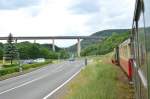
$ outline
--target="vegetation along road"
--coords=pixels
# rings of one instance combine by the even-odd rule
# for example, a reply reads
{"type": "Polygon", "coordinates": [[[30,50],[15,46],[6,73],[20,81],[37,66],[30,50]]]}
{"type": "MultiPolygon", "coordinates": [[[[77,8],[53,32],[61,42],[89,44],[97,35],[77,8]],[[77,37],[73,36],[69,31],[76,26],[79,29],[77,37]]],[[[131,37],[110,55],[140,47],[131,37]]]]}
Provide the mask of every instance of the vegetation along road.
{"type": "Polygon", "coordinates": [[[94,57],[90,57],[89,63],[87,67],[78,74],[71,82],[62,88],[48,99],[134,99],[133,96],[134,92],[132,86],[130,85],[129,84],[128,80],[124,73],[121,71],[120,67],[114,65],[109,61],[110,59],[111,54],[108,54],[106,55],[94,57]]]}

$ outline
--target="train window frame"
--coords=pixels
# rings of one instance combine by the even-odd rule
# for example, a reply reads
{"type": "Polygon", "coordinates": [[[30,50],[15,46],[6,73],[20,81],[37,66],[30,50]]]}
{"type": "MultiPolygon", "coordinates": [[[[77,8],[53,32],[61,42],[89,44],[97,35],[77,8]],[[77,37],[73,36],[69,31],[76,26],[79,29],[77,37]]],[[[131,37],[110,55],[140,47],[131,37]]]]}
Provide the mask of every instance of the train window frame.
{"type": "Polygon", "coordinates": [[[148,77],[148,73],[147,69],[148,69],[147,61],[147,57],[146,54],[147,54],[146,50],[147,52],[146,47],[146,42],[145,37],[146,39],[145,27],[145,23],[144,8],[144,4],[143,0],[137,0],[140,1],[139,8],[137,8],[141,11],[137,13],[140,13],[137,20],[136,19],[137,24],[137,28],[138,40],[137,38],[138,42],[138,64],[139,66],[138,71],[138,75],[140,79],[140,90],[139,88],[140,93],[138,94],[140,94],[140,98],[148,99],[149,93],[148,95],[149,91],[147,91],[148,85],[147,87],[148,82],[147,77],[148,77]],[[145,58],[145,60],[142,60],[143,54],[145,58]],[[144,63],[141,62],[144,61],[144,63]],[[144,89],[142,88],[145,87],[144,89]],[[141,25],[140,23],[141,21],[141,25]],[[144,51],[144,55],[143,53],[144,51]]]}
{"type": "Polygon", "coordinates": [[[146,47],[145,42],[146,44],[145,39],[145,29],[144,31],[145,27],[144,12],[144,10],[141,10],[138,22],[138,30],[137,28],[138,34],[138,39],[137,37],[138,43],[138,59],[139,63],[138,61],[139,69],[141,69],[142,73],[143,71],[144,76],[148,77],[147,76],[147,69],[146,54],[146,47]],[[141,36],[139,35],[143,32],[144,37],[143,35],[144,38],[143,41],[145,43],[142,44],[141,36]],[[145,60],[143,64],[141,64],[142,62],[142,58],[144,54],[145,56],[145,60]],[[145,54],[142,53],[145,52],[145,54]],[[141,30],[142,32],[140,32],[141,30]]]}
{"type": "MultiPolygon", "coordinates": [[[[141,15],[143,17],[142,24],[144,25],[142,25],[144,29],[144,32],[143,33],[145,33],[145,26],[144,11],[144,4],[143,0],[136,0],[136,2],[134,16],[132,28],[135,28],[134,34],[132,35],[136,36],[134,38],[135,43],[134,41],[134,48],[135,52],[133,52],[135,60],[135,62],[133,59],[134,68],[136,75],[135,73],[135,77],[136,83],[135,81],[136,94],[137,92],[136,97],[138,99],[148,99],[147,95],[148,96],[150,97],[150,91],[147,91],[148,86],[150,89],[150,86],[148,85],[147,87],[145,86],[146,88],[146,89],[144,88],[143,90],[143,86],[146,85],[150,83],[148,83],[149,81],[147,79],[148,76],[147,75],[148,72],[146,71],[147,73],[145,74],[141,69],[140,65],[141,66],[139,63],[140,51],[138,51],[142,49],[139,44],[140,43],[139,38],[139,37],[142,33],[139,35],[139,20],[141,19],[141,15]]],[[[145,61],[146,65],[145,63],[146,68],[148,67],[147,64],[147,58],[145,61]]],[[[146,41],[144,44],[145,50],[146,48],[146,43],[145,45],[146,41]]]]}
{"type": "Polygon", "coordinates": [[[150,47],[149,43],[150,39],[149,41],[150,33],[149,29],[150,27],[150,19],[149,21],[150,17],[150,9],[149,11],[150,5],[150,0],[143,0],[144,8],[144,19],[145,25],[144,23],[145,27],[145,31],[146,37],[145,35],[146,41],[146,53],[147,57],[146,55],[147,60],[146,58],[147,62],[147,76],[148,90],[148,96],[150,99],[150,47]]]}
{"type": "Polygon", "coordinates": [[[133,41],[133,45],[132,43],[133,50],[133,54],[132,52],[133,59],[136,65],[135,66],[137,69],[138,65],[137,66],[138,62],[137,64],[138,56],[138,51],[137,47],[138,49],[137,41],[138,43],[137,36],[137,32],[136,25],[135,24],[137,23],[133,22],[132,31],[133,29],[132,33],[133,39],[132,37],[133,41]]]}

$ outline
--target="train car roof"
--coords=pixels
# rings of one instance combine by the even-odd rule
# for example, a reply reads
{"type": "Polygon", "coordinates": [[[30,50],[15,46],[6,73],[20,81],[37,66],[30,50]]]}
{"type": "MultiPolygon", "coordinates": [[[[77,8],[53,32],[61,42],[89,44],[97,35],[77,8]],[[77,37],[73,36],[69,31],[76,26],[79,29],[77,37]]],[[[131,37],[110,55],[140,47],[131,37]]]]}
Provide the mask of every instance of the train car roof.
{"type": "Polygon", "coordinates": [[[118,46],[121,47],[122,47],[126,45],[130,44],[131,40],[129,39],[126,40],[122,43],[118,46]]]}
{"type": "Polygon", "coordinates": [[[144,1],[140,0],[136,0],[134,13],[133,21],[138,21],[139,19],[142,8],[142,2],[144,1]]]}

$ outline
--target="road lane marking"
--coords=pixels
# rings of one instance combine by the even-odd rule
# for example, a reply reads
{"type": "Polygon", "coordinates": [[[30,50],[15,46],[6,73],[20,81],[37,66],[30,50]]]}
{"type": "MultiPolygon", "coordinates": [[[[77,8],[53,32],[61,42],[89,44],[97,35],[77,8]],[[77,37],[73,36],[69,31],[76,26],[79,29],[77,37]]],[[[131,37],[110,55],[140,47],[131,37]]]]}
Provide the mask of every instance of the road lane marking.
{"type": "Polygon", "coordinates": [[[26,85],[30,83],[34,82],[43,78],[49,75],[43,75],[45,76],[41,76],[40,78],[29,81],[20,85],[9,89],[2,92],[0,92],[0,96],[2,94],[10,91],[18,88],[26,85]]]}
{"type": "MultiPolygon", "coordinates": [[[[2,94],[10,91],[18,88],[26,85],[36,81],[44,78],[49,75],[51,74],[47,74],[47,75],[42,76],[36,79],[34,79],[30,81],[24,83],[20,85],[9,89],[4,91],[0,92],[0,96],[2,94]]],[[[59,69],[61,67],[63,67],[63,65],[60,65],[60,66],[53,70],[51,73],[55,73],[55,71],[59,69]]]]}
{"type": "Polygon", "coordinates": [[[55,89],[43,98],[44,99],[46,99],[52,95],[61,88],[71,80],[78,74],[80,73],[81,69],[81,67],[79,71],[78,71],[74,74],[72,75],[74,76],[72,76],[66,81],[55,89]]]}
{"type": "MultiPolygon", "coordinates": [[[[36,73],[43,69],[44,70],[50,66],[52,66],[56,67],[58,65],[60,68],[62,64],[63,63],[60,63],[56,64],[48,64],[44,67],[41,67],[41,68],[31,72],[26,73],[22,75],[17,76],[3,80],[3,81],[7,81],[11,80],[16,79],[16,80],[22,78],[22,77],[26,77],[32,75],[32,73],[36,73]]],[[[65,64],[66,64],[65,60],[64,63],[65,64]]],[[[53,72],[53,71],[52,70],[52,72],[53,72]]],[[[0,81],[0,83],[1,83],[1,82],[0,81]]]]}

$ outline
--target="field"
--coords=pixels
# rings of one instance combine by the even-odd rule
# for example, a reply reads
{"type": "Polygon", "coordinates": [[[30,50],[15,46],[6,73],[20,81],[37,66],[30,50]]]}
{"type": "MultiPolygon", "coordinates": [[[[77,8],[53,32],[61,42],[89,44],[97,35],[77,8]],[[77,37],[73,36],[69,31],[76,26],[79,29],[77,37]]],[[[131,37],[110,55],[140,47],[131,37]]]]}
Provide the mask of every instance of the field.
{"type": "Polygon", "coordinates": [[[88,66],[83,70],[82,70],[80,74],[69,83],[66,87],[66,89],[65,94],[59,96],[59,99],[133,99],[133,88],[129,84],[128,80],[125,75],[118,66],[112,65],[109,58],[112,55],[110,54],[107,55],[98,57],[90,58],[89,62],[90,62],[88,66]]]}

